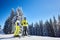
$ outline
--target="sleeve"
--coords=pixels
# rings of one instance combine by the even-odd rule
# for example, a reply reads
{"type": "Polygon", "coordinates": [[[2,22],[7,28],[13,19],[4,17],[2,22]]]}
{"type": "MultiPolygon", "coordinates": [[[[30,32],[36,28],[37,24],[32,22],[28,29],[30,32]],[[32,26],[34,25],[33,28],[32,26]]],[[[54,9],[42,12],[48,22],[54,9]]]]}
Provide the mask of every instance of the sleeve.
{"type": "Polygon", "coordinates": [[[23,22],[21,20],[21,25],[23,25],[23,22]]]}
{"type": "Polygon", "coordinates": [[[27,20],[27,24],[28,26],[28,22],[27,20]]]}

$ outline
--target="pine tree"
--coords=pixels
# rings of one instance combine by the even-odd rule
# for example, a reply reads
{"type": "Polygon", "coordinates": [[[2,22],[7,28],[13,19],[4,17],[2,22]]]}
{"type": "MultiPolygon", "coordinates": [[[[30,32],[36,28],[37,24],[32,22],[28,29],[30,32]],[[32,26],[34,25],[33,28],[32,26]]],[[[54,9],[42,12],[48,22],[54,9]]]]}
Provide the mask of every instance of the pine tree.
{"type": "Polygon", "coordinates": [[[48,20],[47,20],[44,25],[43,28],[43,34],[44,36],[48,36],[48,24],[49,24],[48,20]]]}
{"type": "Polygon", "coordinates": [[[12,7],[10,18],[12,20],[15,15],[14,10],[12,7]]]}
{"type": "Polygon", "coordinates": [[[57,36],[60,37],[60,15],[58,15],[58,29],[57,36]]]}
{"type": "Polygon", "coordinates": [[[52,20],[50,18],[50,23],[48,29],[49,27],[49,36],[54,37],[55,36],[53,27],[52,20]]]}
{"type": "Polygon", "coordinates": [[[39,21],[39,35],[43,36],[43,21],[41,21],[43,20],[39,21]]]}
{"type": "Polygon", "coordinates": [[[35,28],[35,35],[39,35],[39,24],[36,22],[34,26],[35,28]]]}
{"type": "Polygon", "coordinates": [[[15,15],[14,10],[13,8],[12,8],[10,16],[10,24],[9,22],[10,27],[9,25],[10,31],[9,29],[10,33],[12,33],[12,26],[13,28],[12,23],[13,25],[12,21],[15,15]]]}
{"type": "Polygon", "coordinates": [[[9,28],[9,20],[8,18],[5,22],[4,28],[3,31],[5,34],[8,34],[9,30],[8,26],[9,28]]]}
{"type": "Polygon", "coordinates": [[[33,35],[33,22],[32,24],[28,26],[30,36],[31,35],[33,35]]]}
{"type": "Polygon", "coordinates": [[[1,24],[0,26],[0,32],[1,30],[1,24]]]}
{"type": "Polygon", "coordinates": [[[10,17],[9,16],[5,23],[4,28],[3,30],[5,34],[11,34],[12,30],[12,20],[14,16],[14,12],[13,9],[12,9],[10,17]]]}
{"type": "Polygon", "coordinates": [[[53,25],[55,36],[57,36],[57,22],[55,18],[56,17],[53,17],[54,23],[53,21],[53,25]]]}

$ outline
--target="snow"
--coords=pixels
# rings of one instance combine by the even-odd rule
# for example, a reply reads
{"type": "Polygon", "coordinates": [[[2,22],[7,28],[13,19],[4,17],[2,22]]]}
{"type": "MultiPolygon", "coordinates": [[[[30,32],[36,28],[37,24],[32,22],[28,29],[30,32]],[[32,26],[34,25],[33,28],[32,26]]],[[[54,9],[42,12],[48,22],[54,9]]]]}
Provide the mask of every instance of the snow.
{"type": "Polygon", "coordinates": [[[60,38],[48,37],[43,37],[45,36],[41,37],[43,36],[26,36],[22,37],[18,38],[20,37],[15,37],[14,39],[13,34],[9,34],[5,35],[6,34],[0,34],[0,40],[60,40],[60,38]]]}

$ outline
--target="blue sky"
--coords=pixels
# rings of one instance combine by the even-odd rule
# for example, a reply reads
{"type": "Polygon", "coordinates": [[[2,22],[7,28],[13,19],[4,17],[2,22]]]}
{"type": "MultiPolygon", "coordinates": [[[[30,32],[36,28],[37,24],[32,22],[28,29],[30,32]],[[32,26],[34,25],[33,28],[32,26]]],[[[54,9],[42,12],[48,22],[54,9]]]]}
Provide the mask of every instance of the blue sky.
{"type": "Polygon", "coordinates": [[[26,16],[29,23],[33,23],[32,22],[34,23],[40,20],[43,20],[43,22],[51,18],[53,18],[54,15],[56,18],[56,20],[59,13],[60,15],[60,0],[0,0],[0,25],[2,25],[2,27],[3,27],[6,20],[9,16],[11,12],[11,8],[12,8],[16,9],[18,6],[22,7],[24,14],[24,16],[26,16]]]}

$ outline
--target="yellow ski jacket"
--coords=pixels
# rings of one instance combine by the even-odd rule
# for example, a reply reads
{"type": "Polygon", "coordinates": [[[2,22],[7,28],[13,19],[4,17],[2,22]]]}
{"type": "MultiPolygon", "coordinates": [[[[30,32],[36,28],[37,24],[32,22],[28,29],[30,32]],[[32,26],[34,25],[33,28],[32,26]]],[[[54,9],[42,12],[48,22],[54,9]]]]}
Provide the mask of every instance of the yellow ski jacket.
{"type": "Polygon", "coordinates": [[[28,24],[27,20],[22,20],[21,25],[25,27],[29,26],[28,25],[28,24]]]}

